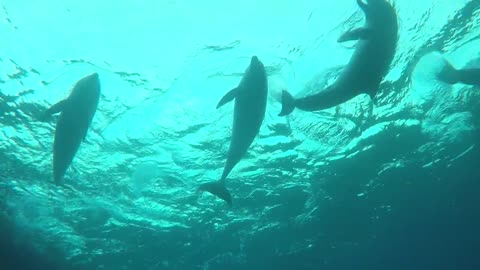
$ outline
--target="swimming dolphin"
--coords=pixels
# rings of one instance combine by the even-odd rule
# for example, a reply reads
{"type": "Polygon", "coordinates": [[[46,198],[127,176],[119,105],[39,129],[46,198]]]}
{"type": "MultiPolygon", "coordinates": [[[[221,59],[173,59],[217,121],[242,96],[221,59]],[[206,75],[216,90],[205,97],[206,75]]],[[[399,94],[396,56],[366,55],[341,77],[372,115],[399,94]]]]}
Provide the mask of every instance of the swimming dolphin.
{"type": "Polygon", "coordinates": [[[286,90],[282,91],[282,109],[279,116],[284,116],[289,114],[296,108],[306,111],[313,111],[325,109],[338,105],[347,101],[360,94],[365,93],[372,98],[376,95],[381,81],[388,71],[396,50],[398,26],[396,13],[392,5],[385,0],[367,0],[368,4],[361,0],[357,0],[357,3],[364,13],[366,18],[366,26],[351,30],[343,34],[337,41],[342,42],[350,40],[358,40],[355,50],[348,64],[335,82],[330,86],[316,94],[296,99],[286,90]]]}
{"type": "Polygon", "coordinates": [[[439,80],[449,84],[463,83],[463,84],[480,86],[480,68],[470,68],[458,69],[454,68],[452,64],[448,60],[443,68],[437,76],[439,80]]]}
{"type": "Polygon", "coordinates": [[[85,138],[86,134],[97,108],[100,94],[100,81],[97,73],[93,73],[77,82],[73,88],[69,97],[57,103],[45,111],[45,117],[61,112],[56,127],[53,151],[53,168],[54,180],[57,185],[61,183],[65,173],[72,161],[80,145],[81,141],[85,138]]]}
{"type": "Polygon", "coordinates": [[[225,181],[228,175],[234,167],[242,158],[258,133],[261,125],[265,116],[268,87],[266,71],[261,61],[256,56],[252,56],[249,67],[246,70],[241,81],[237,87],[230,91],[221,99],[216,108],[219,108],[230,101],[235,100],[233,126],[231,140],[226,162],[222,175],[219,181],[215,181],[202,184],[199,188],[200,191],[206,191],[222,199],[231,205],[232,201],[231,195],[225,186],[225,181]]]}

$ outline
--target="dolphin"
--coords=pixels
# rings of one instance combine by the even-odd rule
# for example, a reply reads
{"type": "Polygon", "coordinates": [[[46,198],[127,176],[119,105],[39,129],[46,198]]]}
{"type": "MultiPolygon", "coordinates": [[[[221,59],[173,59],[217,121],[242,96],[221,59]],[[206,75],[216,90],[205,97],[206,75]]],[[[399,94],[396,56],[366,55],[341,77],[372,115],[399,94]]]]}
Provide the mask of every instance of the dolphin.
{"type": "Polygon", "coordinates": [[[217,109],[229,102],[235,99],[234,108],[234,112],[232,133],[230,145],[227,158],[221,178],[217,181],[209,182],[203,184],[199,187],[199,191],[206,191],[226,201],[231,207],[232,203],[231,193],[225,188],[225,180],[231,171],[244,155],[258,133],[265,116],[268,86],[266,72],[263,63],[254,55],[238,86],[226,94],[217,105],[217,109]]]}
{"type": "Polygon", "coordinates": [[[84,140],[97,108],[100,94],[100,82],[97,72],[83,78],[76,83],[72,90],[70,95],[65,99],[60,101],[45,111],[45,118],[53,114],[60,113],[56,126],[54,143],[53,148],[53,168],[54,180],[57,185],[61,184],[65,173],[72,161],[83,139],[84,140]]]}
{"type": "Polygon", "coordinates": [[[398,27],[397,16],[394,8],[390,3],[385,0],[367,0],[367,4],[361,0],[357,0],[357,3],[366,16],[366,25],[349,31],[340,36],[337,42],[343,42],[351,40],[358,40],[355,50],[349,62],[336,81],[330,86],[316,94],[296,99],[286,90],[282,90],[282,109],[278,116],[284,116],[289,114],[296,108],[306,111],[313,111],[326,109],[343,103],[363,93],[367,94],[373,99],[377,92],[381,82],[388,71],[395,54],[398,37],[398,27]]]}
{"type": "Polygon", "coordinates": [[[463,83],[463,84],[480,86],[480,68],[472,68],[456,69],[450,62],[446,61],[445,65],[437,76],[440,81],[450,84],[463,83]]]}

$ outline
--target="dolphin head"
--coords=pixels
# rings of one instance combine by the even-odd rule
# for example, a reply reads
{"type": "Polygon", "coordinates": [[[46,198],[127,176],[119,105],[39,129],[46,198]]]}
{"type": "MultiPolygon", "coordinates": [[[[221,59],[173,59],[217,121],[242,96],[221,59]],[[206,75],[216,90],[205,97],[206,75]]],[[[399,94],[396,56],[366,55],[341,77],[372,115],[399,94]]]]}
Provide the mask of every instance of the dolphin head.
{"type": "Polygon", "coordinates": [[[392,7],[392,6],[389,1],[385,0],[363,0],[366,1],[366,7],[368,10],[373,12],[376,13],[384,11],[384,10],[392,7]]]}
{"type": "Polygon", "coordinates": [[[98,98],[100,94],[100,83],[99,76],[97,73],[93,73],[85,78],[85,83],[87,88],[88,86],[89,90],[89,95],[90,95],[92,99],[98,99],[98,98]]]}
{"type": "Polygon", "coordinates": [[[243,79],[242,77],[242,82],[244,81],[249,83],[250,87],[247,87],[247,89],[251,89],[254,93],[255,92],[259,89],[266,89],[267,82],[266,77],[267,79],[267,75],[263,63],[259,60],[257,56],[253,56],[252,55],[250,64],[247,68],[245,72],[243,79]]]}
{"type": "Polygon", "coordinates": [[[264,69],[264,67],[263,63],[259,60],[257,56],[252,56],[250,64],[250,68],[251,66],[252,68],[257,70],[258,69],[264,69]]]}
{"type": "Polygon", "coordinates": [[[259,60],[257,56],[252,56],[250,64],[248,68],[249,71],[254,74],[263,74],[265,73],[265,69],[263,63],[259,60]]]}
{"type": "MultiPolygon", "coordinates": [[[[360,5],[364,11],[366,16],[367,22],[370,26],[383,28],[388,29],[392,31],[397,27],[397,18],[396,14],[395,9],[389,1],[385,0],[365,0],[367,4],[360,5]]],[[[361,3],[361,0],[358,2],[361,3]]]]}
{"type": "Polygon", "coordinates": [[[75,99],[87,104],[95,104],[95,108],[98,101],[100,94],[100,83],[99,76],[96,72],[83,78],[77,82],[71,94],[71,98],[75,99]]]}
{"type": "Polygon", "coordinates": [[[90,91],[91,92],[98,95],[100,92],[100,82],[98,73],[94,73],[92,74],[91,74],[82,79],[79,83],[81,83],[84,87],[89,89],[90,91]]]}
{"type": "Polygon", "coordinates": [[[82,82],[87,85],[93,86],[94,85],[98,85],[100,84],[99,77],[98,73],[95,72],[83,78],[81,81],[82,82]]]}

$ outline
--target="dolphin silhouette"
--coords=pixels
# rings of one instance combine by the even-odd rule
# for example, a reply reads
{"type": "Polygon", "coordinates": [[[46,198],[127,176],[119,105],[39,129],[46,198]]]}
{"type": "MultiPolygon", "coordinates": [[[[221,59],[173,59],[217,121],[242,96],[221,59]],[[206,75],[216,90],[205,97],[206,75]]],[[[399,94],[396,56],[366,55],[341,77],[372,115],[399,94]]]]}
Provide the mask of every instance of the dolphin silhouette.
{"type": "Polygon", "coordinates": [[[366,93],[372,98],[376,95],[381,81],[388,71],[395,54],[396,49],[398,28],[397,18],[395,10],[391,4],[384,0],[368,0],[368,4],[361,0],[357,0],[357,3],[364,13],[366,18],[366,26],[351,30],[343,34],[338,40],[338,42],[343,42],[351,40],[358,40],[355,50],[349,62],[337,80],[330,86],[316,94],[296,99],[286,90],[282,91],[282,109],[278,116],[284,116],[289,114],[296,108],[306,111],[313,111],[326,109],[343,103],[362,93],[366,93]]]}
{"type": "Polygon", "coordinates": [[[252,142],[258,133],[265,116],[268,86],[266,72],[263,64],[256,56],[252,56],[249,67],[246,70],[241,81],[237,87],[227,93],[220,101],[217,106],[217,109],[230,101],[235,100],[233,126],[231,140],[226,162],[222,175],[219,181],[208,182],[203,184],[199,187],[199,191],[206,191],[224,200],[230,205],[232,205],[232,200],[230,192],[225,188],[225,181],[230,172],[241,159],[247,151],[252,142]]]}
{"type": "Polygon", "coordinates": [[[85,137],[97,108],[100,94],[100,83],[97,72],[83,78],[77,82],[73,88],[69,97],[57,103],[45,111],[45,118],[53,114],[60,113],[56,126],[54,143],[53,148],[53,168],[54,180],[57,185],[61,184],[65,173],[67,169],[70,165],[82,141],[85,137]]]}

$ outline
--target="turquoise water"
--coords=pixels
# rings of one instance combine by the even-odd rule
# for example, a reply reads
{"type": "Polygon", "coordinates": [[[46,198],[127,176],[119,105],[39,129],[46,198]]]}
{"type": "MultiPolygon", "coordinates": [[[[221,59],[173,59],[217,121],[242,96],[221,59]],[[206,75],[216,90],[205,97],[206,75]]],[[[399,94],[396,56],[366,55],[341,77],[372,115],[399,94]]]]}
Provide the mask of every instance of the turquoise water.
{"type": "Polygon", "coordinates": [[[333,108],[312,113],[297,110],[287,117],[278,117],[280,91],[286,89],[297,95],[314,92],[331,83],[351,57],[356,42],[337,44],[337,38],[347,30],[363,24],[363,16],[354,0],[318,1],[130,1],[0,0],[0,206],[1,260],[18,260],[17,269],[425,269],[479,269],[480,236],[479,157],[480,97],[479,86],[449,85],[436,80],[435,75],[448,59],[455,67],[480,67],[480,0],[423,1],[395,0],[399,24],[399,37],[396,55],[374,103],[364,94],[333,108]],[[233,105],[214,108],[223,95],[238,84],[253,54],[259,56],[268,73],[269,93],[265,121],[244,159],[235,167],[226,182],[235,199],[233,208],[207,193],[199,195],[196,190],[201,183],[218,179],[222,173],[231,133],[233,105]],[[96,71],[99,75],[102,89],[99,106],[87,135],[65,177],[66,186],[54,186],[52,174],[52,148],[56,121],[37,121],[41,112],[67,96],[77,80],[96,71]]]}

